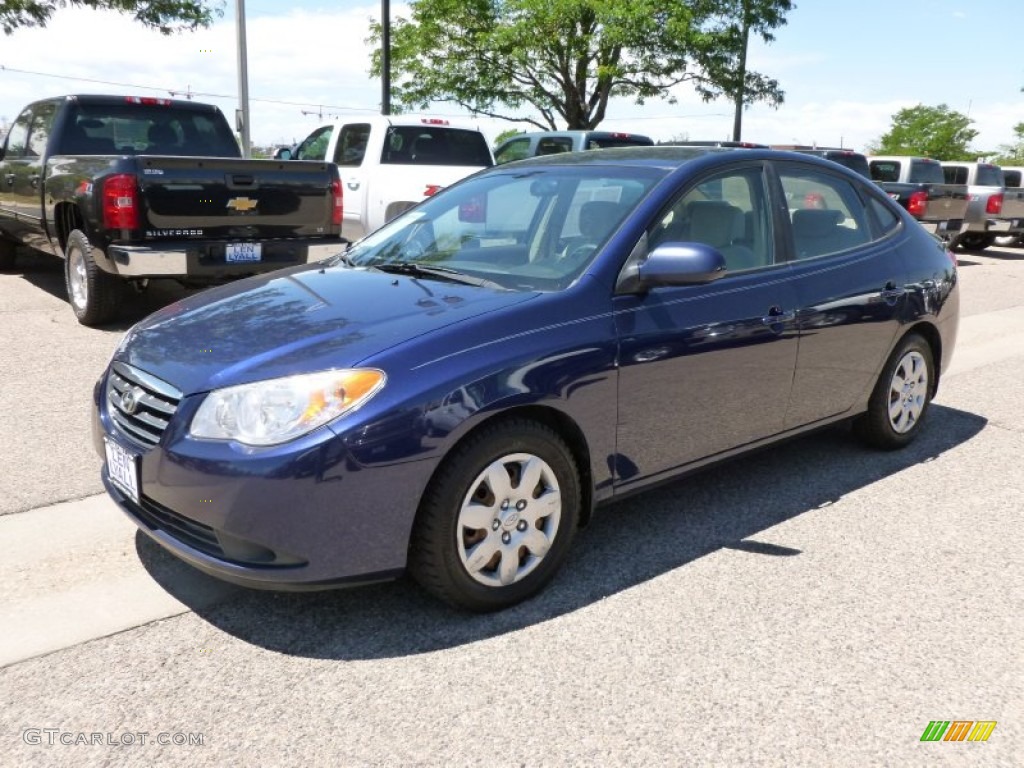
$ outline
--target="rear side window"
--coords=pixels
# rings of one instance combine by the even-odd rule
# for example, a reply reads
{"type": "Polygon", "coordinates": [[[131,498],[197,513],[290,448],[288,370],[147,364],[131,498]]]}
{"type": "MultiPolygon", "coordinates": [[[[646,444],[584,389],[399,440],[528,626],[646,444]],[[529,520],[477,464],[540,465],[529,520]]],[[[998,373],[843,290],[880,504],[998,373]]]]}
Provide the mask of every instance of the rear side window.
{"type": "Polygon", "coordinates": [[[79,104],[75,106],[64,138],[67,146],[61,150],[68,154],[142,154],[184,156],[239,157],[240,152],[230,129],[220,114],[179,108],[167,105],[117,104],[79,104]]]}
{"type": "Polygon", "coordinates": [[[1004,170],[1003,174],[1005,186],[1009,187],[1018,188],[1022,186],[1021,182],[1022,178],[1021,171],[1013,170],[1004,170]]]}
{"type": "Polygon", "coordinates": [[[968,183],[968,168],[964,166],[943,166],[942,169],[945,183],[965,185],[968,183]]]}
{"type": "Polygon", "coordinates": [[[35,106],[29,139],[27,155],[33,157],[43,157],[45,154],[56,112],[57,105],[53,102],[46,102],[35,106]]]}
{"type": "Polygon", "coordinates": [[[31,119],[31,112],[27,110],[19,116],[10,130],[6,139],[6,157],[11,158],[20,158],[25,156],[28,141],[29,127],[31,119]]]}
{"type": "Polygon", "coordinates": [[[900,220],[897,214],[888,206],[871,194],[866,195],[867,207],[874,218],[877,229],[877,234],[879,238],[883,237],[897,228],[899,224],[900,220]]]}
{"type": "Polygon", "coordinates": [[[866,211],[854,186],[846,180],[816,170],[782,166],[778,172],[790,214],[796,259],[801,260],[834,254],[868,243],[871,239],[866,211]]]}
{"type": "Polygon", "coordinates": [[[944,183],[944,178],[942,166],[937,162],[932,162],[920,160],[911,161],[910,183],[944,183]]]}
{"type": "Polygon", "coordinates": [[[338,143],[335,152],[334,161],[337,165],[345,167],[357,167],[362,163],[366,150],[371,128],[370,124],[352,124],[344,126],[341,130],[338,143]]]}
{"type": "Polygon", "coordinates": [[[869,162],[870,177],[872,180],[880,182],[898,182],[901,168],[901,164],[896,161],[876,161],[869,162]]]}
{"type": "Polygon", "coordinates": [[[381,158],[382,164],[417,165],[490,166],[492,162],[485,138],[477,131],[429,126],[391,126],[387,132],[381,158]]]}

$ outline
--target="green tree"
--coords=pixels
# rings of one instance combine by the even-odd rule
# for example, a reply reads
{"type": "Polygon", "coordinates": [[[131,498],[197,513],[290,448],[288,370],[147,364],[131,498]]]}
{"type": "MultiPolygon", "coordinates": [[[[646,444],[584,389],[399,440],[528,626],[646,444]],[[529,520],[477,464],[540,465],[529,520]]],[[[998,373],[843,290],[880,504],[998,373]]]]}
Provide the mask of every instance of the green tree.
{"type": "Polygon", "coordinates": [[[929,157],[941,160],[972,160],[978,154],[968,146],[979,133],[971,127],[973,121],[964,114],[951,110],[945,103],[934,107],[920,104],[911,108],[905,108],[893,115],[890,130],[867,148],[871,154],[894,155],[912,155],[929,157]]]}
{"type": "Polygon", "coordinates": [[[1013,129],[1015,140],[1013,143],[999,146],[999,155],[992,161],[997,164],[1011,166],[1024,166],[1024,121],[1015,125],[1013,129]]]}
{"type": "MultiPolygon", "coordinates": [[[[784,14],[793,7],[791,0],[503,0],[411,0],[410,18],[396,18],[390,33],[394,100],[401,105],[425,110],[431,102],[450,102],[479,114],[556,130],[562,122],[570,129],[593,129],[603,121],[611,97],[629,97],[641,104],[654,97],[675,101],[670,88],[688,82],[704,100],[737,93],[741,80],[744,103],[765,101],[776,107],[784,97],[777,80],[746,70],[740,78],[744,12],[749,32],[771,42],[771,30],[785,23],[784,14]],[[522,114],[524,110],[536,111],[539,117],[522,114]]],[[[381,27],[374,23],[370,40],[380,45],[381,27]]],[[[380,52],[374,55],[372,74],[381,75],[380,52]]]]}
{"type": "Polygon", "coordinates": [[[215,15],[219,16],[223,14],[224,0],[216,0],[215,4],[205,0],[0,0],[0,26],[5,34],[10,35],[19,27],[45,27],[55,10],[68,6],[79,6],[100,9],[108,9],[130,14],[139,22],[164,34],[210,26],[215,15]]]}

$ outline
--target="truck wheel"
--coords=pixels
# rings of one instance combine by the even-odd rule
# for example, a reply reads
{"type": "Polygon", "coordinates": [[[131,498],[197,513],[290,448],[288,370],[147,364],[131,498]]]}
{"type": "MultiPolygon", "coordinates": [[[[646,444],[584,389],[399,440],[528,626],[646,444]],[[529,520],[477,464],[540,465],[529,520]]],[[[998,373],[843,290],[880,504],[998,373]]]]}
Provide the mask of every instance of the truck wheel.
{"type": "Polygon", "coordinates": [[[453,605],[473,611],[492,611],[511,606],[533,595],[548,582],[565,559],[579,521],[581,498],[579,473],[571,451],[552,429],[532,421],[517,419],[486,427],[459,446],[447,457],[423,499],[410,544],[409,569],[413,577],[430,593],[453,605]]]}
{"type": "Polygon", "coordinates": [[[994,241],[996,245],[1003,247],[1010,247],[1019,246],[1022,244],[1021,235],[1017,234],[1018,235],[1000,236],[995,237],[994,241]]]}
{"type": "Polygon", "coordinates": [[[992,245],[995,239],[993,235],[980,233],[973,233],[969,232],[960,235],[957,242],[958,246],[967,250],[983,250],[992,245]]]}
{"type": "Polygon", "coordinates": [[[65,250],[65,273],[67,293],[72,310],[80,323],[89,326],[101,325],[113,319],[118,311],[123,293],[123,285],[119,277],[103,272],[96,263],[92,255],[92,247],[84,233],[79,230],[73,230],[69,235],[65,250]]]}
{"type": "Polygon", "coordinates": [[[15,264],[15,251],[16,247],[14,243],[0,238],[0,271],[8,271],[12,270],[15,264]]]}

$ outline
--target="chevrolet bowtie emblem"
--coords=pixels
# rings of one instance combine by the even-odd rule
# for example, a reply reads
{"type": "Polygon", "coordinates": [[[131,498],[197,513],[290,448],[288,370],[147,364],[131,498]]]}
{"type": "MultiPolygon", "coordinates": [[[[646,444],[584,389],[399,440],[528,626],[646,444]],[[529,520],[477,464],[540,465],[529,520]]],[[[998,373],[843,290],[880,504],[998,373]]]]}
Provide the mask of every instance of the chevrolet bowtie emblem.
{"type": "Polygon", "coordinates": [[[237,197],[229,200],[226,207],[237,212],[247,212],[255,209],[258,205],[258,200],[245,197],[237,197]]]}

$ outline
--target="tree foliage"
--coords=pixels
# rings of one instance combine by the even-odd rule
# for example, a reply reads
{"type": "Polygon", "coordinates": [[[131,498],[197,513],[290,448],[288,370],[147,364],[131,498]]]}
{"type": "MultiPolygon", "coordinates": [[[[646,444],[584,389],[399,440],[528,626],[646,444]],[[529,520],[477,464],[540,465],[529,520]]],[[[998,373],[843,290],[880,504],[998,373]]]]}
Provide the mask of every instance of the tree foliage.
{"type": "Polygon", "coordinates": [[[56,10],[69,6],[73,6],[112,10],[132,15],[135,20],[164,34],[210,26],[215,15],[222,16],[224,0],[216,0],[215,4],[205,0],[0,0],[0,27],[6,35],[13,34],[14,30],[21,27],[45,27],[56,10]]]}
{"type": "MultiPolygon", "coordinates": [[[[543,129],[593,129],[604,120],[611,97],[629,97],[641,104],[652,97],[675,101],[671,88],[687,82],[705,100],[738,92],[744,13],[752,33],[769,43],[794,3],[789,0],[515,0],[411,0],[410,17],[395,19],[390,33],[394,102],[405,107],[424,110],[433,102],[451,102],[478,114],[531,124],[543,129]]],[[[745,103],[765,101],[776,107],[784,97],[777,80],[747,70],[742,82],[745,103]]],[[[370,41],[380,45],[381,27],[374,24],[370,41]]],[[[372,74],[381,74],[380,52],[374,55],[372,74]]]]}
{"type": "Polygon", "coordinates": [[[1024,122],[1020,122],[1013,127],[1015,142],[1005,145],[1000,145],[998,156],[994,158],[993,162],[997,164],[1017,167],[1024,166],[1024,122]]]}
{"type": "Polygon", "coordinates": [[[872,154],[925,156],[941,160],[972,160],[978,153],[970,149],[970,144],[979,133],[971,127],[973,121],[964,114],[951,110],[945,103],[934,107],[920,104],[914,107],[902,109],[893,116],[889,131],[881,136],[869,149],[872,154]]]}

